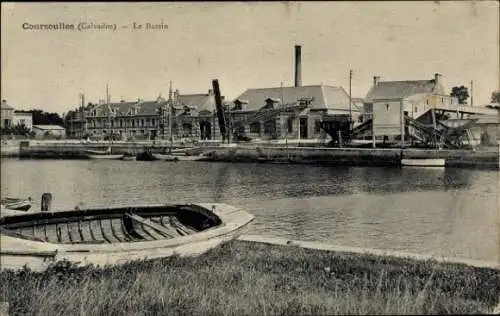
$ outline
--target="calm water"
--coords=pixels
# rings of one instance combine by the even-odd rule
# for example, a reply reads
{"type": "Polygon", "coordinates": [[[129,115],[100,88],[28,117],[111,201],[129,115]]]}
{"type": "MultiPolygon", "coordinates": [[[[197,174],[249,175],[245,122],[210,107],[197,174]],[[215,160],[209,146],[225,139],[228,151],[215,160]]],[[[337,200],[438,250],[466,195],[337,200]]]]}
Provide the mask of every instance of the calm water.
{"type": "Polygon", "coordinates": [[[249,233],[309,240],[325,241],[341,245],[398,250],[420,253],[496,261],[500,261],[500,172],[457,169],[329,167],[286,165],[211,163],[197,162],[160,162],[61,160],[31,160],[1,159],[1,196],[31,196],[37,200],[34,207],[38,209],[42,192],[51,192],[54,197],[53,205],[55,209],[72,208],[78,204],[89,207],[125,204],[176,202],[225,202],[242,207],[255,215],[257,220],[249,227],[249,233]]]}

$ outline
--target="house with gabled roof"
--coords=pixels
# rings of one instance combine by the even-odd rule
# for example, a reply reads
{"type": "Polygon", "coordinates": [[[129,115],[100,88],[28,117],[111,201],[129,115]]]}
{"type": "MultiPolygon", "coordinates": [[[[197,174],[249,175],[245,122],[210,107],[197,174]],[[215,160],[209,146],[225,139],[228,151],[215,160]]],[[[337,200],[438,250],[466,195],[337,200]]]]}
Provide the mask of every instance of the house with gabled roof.
{"type": "MultiPolygon", "coordinates": [[[[230,114],[234,132],[252,138],[277,139],[287,138],[292,139],[314,139],[326,137],[321,128],[321,123],[326,115],[332,116],[337,115],[344,116],[349,115],[349,96],[343,88],[321,84],[315,85],[253,89],[248,89],[233,101],[230,110],[230,114]]],[[[355,107],[351,107],[351,112],[359,117],[361,111],[355,107]]]]}
{"type": "Polygon", "coordinates": [[[455,109],[457,106],[457,100],[444,92],[440,74],[435,74],[434,79],[424,80],[386,81],[381,81],[379,76],[374,77],[372,86],[364,99],[364,111],[365,120],[372,120],[372,133],[374,133],[375,139],[392,139],[401,137],[402,129],[402,124],[405,116],[427,123],[432,123],[433,118],[429,110],[434,109],[446,110],[455,109]]]}

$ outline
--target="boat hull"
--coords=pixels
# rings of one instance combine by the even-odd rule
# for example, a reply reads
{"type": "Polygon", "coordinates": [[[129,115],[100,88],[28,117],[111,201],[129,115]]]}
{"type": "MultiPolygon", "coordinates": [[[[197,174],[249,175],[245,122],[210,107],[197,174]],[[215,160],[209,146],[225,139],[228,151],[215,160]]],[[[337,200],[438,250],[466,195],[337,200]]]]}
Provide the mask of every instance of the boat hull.
{"type": "Polygon", "coordinates": [[[207,157],[200,155],[196,156],[179,156],[175,157],[178,158],[178,161],[201,161],[208,160],[207,157]]]}
{"type": "MultiPolygon", "coordinates": [[[[253,220],[253,216],[235,207],[222,203],[216,204],[189,204],[199,208],[201,212],[214,215],[222,221],[218,225],[192,234],[170,239],[149,240],[134,242],[123,242],[99,244],[85,243],[58,243],[18,238],[10,232],[6,234],[5,229],[2,233],[0,254],[2,269],[22,269],[25,264],[34,271],[43,271],[52,263],[63,260],[79,265],[93,264],[97,266],[114,265],[123,263],[133,260],[146,260],[177,255],[184,256],[197,255],[240,236],[244,227],[253,220]]],[[[89,218],[94,218],[98,215],[92,210],[64,212],[64,216],[83,216],[88,212],[92,213],[89,218]]],[[[8,221],[2,221],[15,224],[17,219],[28,219],[23,215],[10,216],[8,221]]],[[[41,215],[33,214],[33,218],[38,217],[37,224],[49,217],[43,219],[41,215]]]]}
{"type": "Polygon", "coordinates": [[[445,159],[402,159],[401,161],[401,165],[404,166],[426,167],[445,167],[445,159]]]}
{"type": "Polygon", "coordinates": [[[156,160],[165,161],[178,161],[179,159],[179,158],[175,156],[162,154],[152,153],[152,157],[156,160]]]}
{"type": "Polygon", "coordinates": [[[2,199],[1,204],[2,206],[7,209],[21,211],[27,211],[31,208],[32,204],[32,202],[30,198],[25,199],[7,198],[3,200],[2,199]]]}
{"type": "Polygon", "coordinates": [[[112,154],[108,155],[100,154],[87,154],[87,157],[90,159],[119,159],[123,158],[124,155],[120,154],[112,154]]]}

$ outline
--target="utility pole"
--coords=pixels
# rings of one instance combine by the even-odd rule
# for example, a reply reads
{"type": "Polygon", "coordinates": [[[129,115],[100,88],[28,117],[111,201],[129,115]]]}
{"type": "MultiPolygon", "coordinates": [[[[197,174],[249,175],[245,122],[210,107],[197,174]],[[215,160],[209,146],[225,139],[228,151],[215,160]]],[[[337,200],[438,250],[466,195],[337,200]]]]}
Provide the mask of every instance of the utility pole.
{"type": "Polygon", "coordinates": [[[404,149],[404,144],[405,144],[404,140],[405,136],[404,130],[405,132],[405,124],[404,111],[404,107],[403,100],[401,100],[400,103],[400,125],[401,143],[401,149],[404,149]]]}
{"type": "Polygon", "coordinates": [[[111,109],[109,103],[110,102],[109,97],[109,91],[108,82],[106,85],[106,106],[108,110],[107,113],[108,125],[108,129],[112,128],[111,127],[111,122],[110,124],[111,117],[110,119],[111,112],[110,114],[111,109]]]}
{"type": "Polygon", "coordinates": [[[352,69],[350,69],[349,76],[349,113],[350,129],[352,129],[352,123],[353,125],[352,116],[352,108],[351,110],[352,98],[351,90],[352,86],[352,79],[353,73],[352,69]]]}
{"type": "Polygon", "coordinates": [[[471,80],[470,85],[470,92],[471,90],[470,96],[470,100],[471,106],[474,106],[473,99],[473,80],[471,80]]]}

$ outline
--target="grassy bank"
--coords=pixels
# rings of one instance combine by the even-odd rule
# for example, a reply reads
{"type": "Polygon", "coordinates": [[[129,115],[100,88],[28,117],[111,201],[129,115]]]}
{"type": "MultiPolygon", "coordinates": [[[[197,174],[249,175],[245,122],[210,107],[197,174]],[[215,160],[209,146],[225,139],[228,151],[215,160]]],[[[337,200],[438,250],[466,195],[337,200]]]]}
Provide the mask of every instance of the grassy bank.
{"type": "Polygon", "coordinates": [[[236,241],[224,245],[196,258],[182,258],[176,257],[146,262],[136,262],[117,267],[98,269],[90,267],[74,269],[65,265],[58,265],[41,274],[23,271],[17,273],[6,271],[0,274],[0,301],[9,301],[11,315],[23,314],[54,315],[128,315],[300,315],[353,314],[456,314],[489,312],[498,302],[500,290],[500,273],[496,270],[474,268],[461,265],[440,264],[433,262],[418,262],[407,259],[396,259],[366,255],[343,254],[289,247],[275,246],[236,241]]]}

